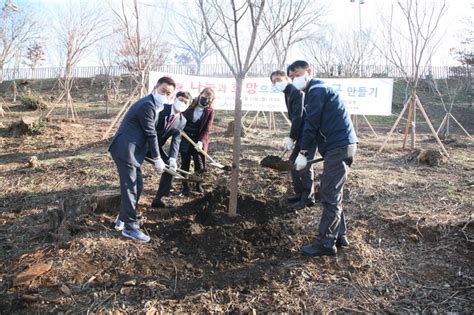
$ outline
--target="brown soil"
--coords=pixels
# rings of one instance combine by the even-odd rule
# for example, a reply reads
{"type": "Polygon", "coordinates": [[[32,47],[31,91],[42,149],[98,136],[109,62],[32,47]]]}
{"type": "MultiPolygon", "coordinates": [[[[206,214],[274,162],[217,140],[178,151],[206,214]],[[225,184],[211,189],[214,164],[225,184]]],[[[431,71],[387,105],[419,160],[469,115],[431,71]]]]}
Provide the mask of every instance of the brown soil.
{"type": "MultiPolygon", "coordinates": [[[[149,164],[144,166],[145,189],[138,205],[143,227],[153,240],[144,245],[124,238],[112,228],[116,213],[104,210],[79,212],[73,224],[67,225],[68,239],[58,238],[51,214],[62,207],[66,210],[75,209],[97,191],[115,191],[119,186],[114,164],[107,152],[108,141],[100,141],[111,119],[85,119],[75,124],[54,118],[40,135],[15,137],[8,133],[8,118],[0,123],[0,224],[0,314],[45,313],[100,313],[104,314],[176,312],[338,312],[422,313],[451,312],[473,313],[474,286],[473,255],[474,145],[466,138],[459,137],[453,145],[446,143],[450,158],[435,168],[419,163],[412,152],[400,151],[402,136],[395,136],[383,154],[376,153],[384,139],[361,134],[358,154],[350,173],[344,196],[344,205],[348,219],[350,247],[340,250],[336,258],[306,258],[299,255],[300,246],[313,240],[321,212],[320,204],[296,213],[287,212],[286,196],[292,192],[288,173],[259,166],[262,157],[276,153],[286,130],[268,131],[263,128],[250,130],[242,141],[241,177],[237,217],[227,217],[229,173],[209,165],[203,175],[205,192],[186,197],[179,195],[181,184],[176,181],[172,195],[168,200],[176,205],[172,210],[149,208],[160,178],[149,164]],[[28,163],[32,155],[37,157],[36,167],[30,167],[28,163]]],[[[231,164],[231,140],[224,135],[229,117],[221,116],[211,136],[210,154],[219,162],[231,164]]],[[[418,142],[425,149],[437,149],[430,137],[421,136],[418,142]]],[[[315,164],[315,174],[320,174],[322,164],[315,164]]]]}

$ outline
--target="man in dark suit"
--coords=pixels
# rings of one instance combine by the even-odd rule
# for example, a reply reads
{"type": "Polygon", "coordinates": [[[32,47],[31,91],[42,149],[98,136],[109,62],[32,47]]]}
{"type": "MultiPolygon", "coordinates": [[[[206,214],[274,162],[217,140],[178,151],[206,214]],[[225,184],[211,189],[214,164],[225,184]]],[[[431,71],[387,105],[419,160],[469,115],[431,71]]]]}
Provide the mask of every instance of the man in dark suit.
{"type": "Polygon", "coordinates": [[[161,157],[156,128],[159,112],[163,110],[165,103],[169,103],[169,99],[174,93],[176,85],[174,81],[168,77],[162,77],[158,81],[152,93],[139,100],[130,107],[125,116],[111,143],[109,150],[117,167],[120,181],[121,197],[120,213],[117,222],[123,222],[124,224],[122,231],[123,236],[147,243],[151,238],[140,230],[136,211],[136,207],[143,188],[143,180],[141,167],[148,151],[155,167],[159,173],[163,173],[165,164],[161,157]]]}
{"type": "MultiPolygon", "coordinates": [[[[291,152],[290,159],[293,163],[300,152],[300,142],[303,128],[304,114],[304,94],[290,83],[286,73],[280,70],[273,72],[270,76],[274,89],[284,93],[285,97],[285,102],[288,114],[291,124],[289,136],[285,137],[284,142],[285,149],[291,152]]],[[[293,211],[304,209],[307,206],[312,206],[315,204],[314,193],[314,174],[312,166],[299,171],[291,170],[291,176],[295,195],[287,197],[288,202],[293,203],[288,210],[293,211]]],[[[314,145],[310,150],[308,155],[315,156],[316,147],[314,145]]]]}
{"type": "MultiPolygon", "coordinates": [[[[161,155],[172,170],[177,170],[177,163],[176,161],[181,141],[181,132],[185,126],[187,121],[182,113],[187,109],[192,100],[190,93],[181,91],[176,94],[176,101],[171,105],[166,105],[160,114],[156,128],[159,140],[161,155]],[[171,138],[168,156],[162,149],[163,147],[169,138],[171,138]]],[[[163,173],[161,177],[159,187],[151,206],[158,208],[173,208],[173,205],[165,203],[162,199],[165,196],[169,196],[172,185],[172,176],[167,173],[163,173]]]]}

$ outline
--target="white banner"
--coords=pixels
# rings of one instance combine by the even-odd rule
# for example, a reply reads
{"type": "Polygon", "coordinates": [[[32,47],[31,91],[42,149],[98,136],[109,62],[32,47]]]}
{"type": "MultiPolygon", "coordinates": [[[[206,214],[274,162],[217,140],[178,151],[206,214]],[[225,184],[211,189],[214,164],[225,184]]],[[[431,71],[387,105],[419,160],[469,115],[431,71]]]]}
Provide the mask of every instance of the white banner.
{"type": "MultiPolygon", "coordinates": [[[[386,116],[391,115],[391,110],[393,86],[393,79],[382,78],[356,79],[334,78],[332,79],[321,79],[329,86],[339,93],[346,105],[350,114],[363,115],[371,115],[386,116]]],[[[177,87],[177,91],[189,91],[193,97],[196,97],[203,88],[208,87],[213,88],[216,93],[216,99],[213,106],[217,110],[234,110],[235,98],[235,79],[231,78],[221,78],[194,76],[156,72],[151,71],[149,78],[149,92],[161,76],[170,76],[176,81],[177,87]]],[[[283,93],[273,91],[270,79],[268,78],[248,78],[244,81],[242,93],[243,111],[262,111],[287,112],[283,93]]]]}

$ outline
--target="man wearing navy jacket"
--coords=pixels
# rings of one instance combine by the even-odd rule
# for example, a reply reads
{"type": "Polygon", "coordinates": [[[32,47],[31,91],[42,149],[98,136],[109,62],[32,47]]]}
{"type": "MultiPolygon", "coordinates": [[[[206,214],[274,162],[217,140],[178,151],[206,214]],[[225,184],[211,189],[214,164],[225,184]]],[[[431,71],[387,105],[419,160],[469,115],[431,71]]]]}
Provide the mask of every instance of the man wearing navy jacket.
{"type": "Polygon", "coordinates": [[[337,247],[347,246],[345,215],[342,208],[343,187],[348,175],[348,170],[352,163],[356,151],[357,139],[347,108],[337,92],[320,80],[312,79],[312,69],[306,61],[295,61],[289,68],[289,74],[293,81],[293,85],[305,92],[305,102],[306,114],[301,142],[301,149],[295,161],[295,169],[300,170],[306,168],[309,151],[315,144],[324,160],[323,171],[320,183],[320,199],[323,207],[323,211],[319,226],[319,233],[315,240],[312,244],[304,245],[301,250],[301,255],[312,256],[334,256],[337,252],[337,247]]]}
{"type": "Polygon", "coordinates": [[[151,238],[142,232],[139,227],[136,210],[136,205],[143,189],[143,180],[141,167],[148,151],[155,167],[159,173],[163,173],[165,164],[161,157],[156,128],[156,123],[160,112],[173,94],[176,86],[175,82],[170,77],[162,77],[158,81],[152,93],[139,100],[130,107],[125,116],[111,143],[109,150],[117,167],[120,181],[121,197],[120,213],[117,221],[125,222],[122,231],[122,235],[129,238],[147,243],[151,238]]]}
{"type": "MultiPolygon", "coordinates": [[[[176,171],[177,167],[177,163],[176,161],[180,146],[181,140],[181,132],[185,126],[187,121],[182,113],[187,109],[192,100],[192,97],[189,92],[183,92],[181,91],[176,94],[176,99],[172,105],[165,105],[164,109],[160,113],[156,127],[160,146],[160,150],[170,137],[171,139],[168,156],[164,151],[161,150],[161,155],[172,170],[176,171]]],[[[167,173],[163,173],[160,180],[159,188],[153,201],[151,206],[159,208],[173,208],[173,205],[165,203],[162,199],[165,196],[169,196],[172,185],[172,176],[167,173]]]]}
{"type": "MultiPolygon", "coordinates": [[[[300,151],[300,142],[302,134],[304,115],[304,96],[303,92],[293,86],[288,80],[287,73],[281,70],[276,70],[270,76],[274,89],[285,94],[285,102],[288,114],[291,124],[289,136],[285,137],[284,142],[285,149],[291,153],[289,159],[294,162],[300,151]]],[[[287,197],[288,202],[293,203],[290,207],[290,211],[294,211],[303,209],[307,206],[312,206],[315,204],[314,193],[314,175],[312,166],[299,171],[295,170],[291,171],[292,182],[295,195],[287,197]]],[[[309,151],[308,157],[312,158],[315,156],[316,147],[314,145],[309,151]]]]}

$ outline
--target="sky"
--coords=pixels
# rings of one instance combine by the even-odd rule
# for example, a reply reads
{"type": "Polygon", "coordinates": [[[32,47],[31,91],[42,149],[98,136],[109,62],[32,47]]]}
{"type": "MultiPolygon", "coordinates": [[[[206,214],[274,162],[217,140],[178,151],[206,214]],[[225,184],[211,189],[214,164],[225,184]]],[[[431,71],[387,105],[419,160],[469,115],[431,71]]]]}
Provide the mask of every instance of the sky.
{"type": "MultiPolygon", "coordinates": [[[[376,28],[379,24],[378,16],[378,12],[386,12],[389,8],[391,0],[362,0],[363,4],[359,4],[360,0],[355,0],[352,2],[349,0],[334,0],[329,2],[331,3],[331,13],[328,18],[331,23],[342,29],[355,28],[359,28],[359,6],[360,8],[362,27],[372,27],[376,28]]],[[[474,0],[448,0],[448,11],[443,19],[439,29],[447,31],[444,37],[441,45],[438,49],[433,61],[433,65],[443,66],[447,63],[454,63],[453,57],[449,55],[449,49],[458,45],[460,33],[462,32],[463,26],[462,19],[467,16],[474,16],[474,10],[472,7],[474,0]]]]}
{"type": "MultiPolygon", "coordinates": [[[[376,29],[379,25],[378,17],[378,13],[387,9],[387,5],[396,0],[352,0],[323,0],[329,4],[329,13],[326,17],[326,22],[335,27],[336,31],[346,31],[352,29],[359,29],[359,22],[362,28],[372,28],[376,29]],[[359,8],[360,10],[360,21],[359,18],[359,8]]],[[[449,5],[449,9],[443,23],[440,28],[446,32],[445,36],[433,59],[432,65],[441,66],[456,64],[455,60],[449,54],[449,49],[458,45],[459,41],[459,36],[463,27],[462,18],[470,15],[474,17],[474,11],[472,7],[474,0],[448,0],[449,5]]],[[[52,8],[57,5],[68,1],[73,2],[78,0],[13,0],[14,3],[31,6],[41,11],[46,15],[51,14],[52,8]]],[[[93,53],[80,63],[83,65],[94,65],[96,59],[93,53]]],[[[289,59],[301,58],[301,51],[295,50],[290,55],[289,59]]],[[[193,0],[170,0],[175,3],[182,2],[193,4],[193,0]]],[[[156,2],[152,0],[139,0],[140,3],[150,4],[156,2]]],[[[217,58],[210,57],[208,62],[215,63],[217,58]]],[[[107,0],[113,3],[119,4],[121,0],[107,0]]],[[[50,63],[55,63],[54,58],[50,58],[50,63]]],[[[97,0],[83,0],[86,1],[99,1],[97,0]]]]}

